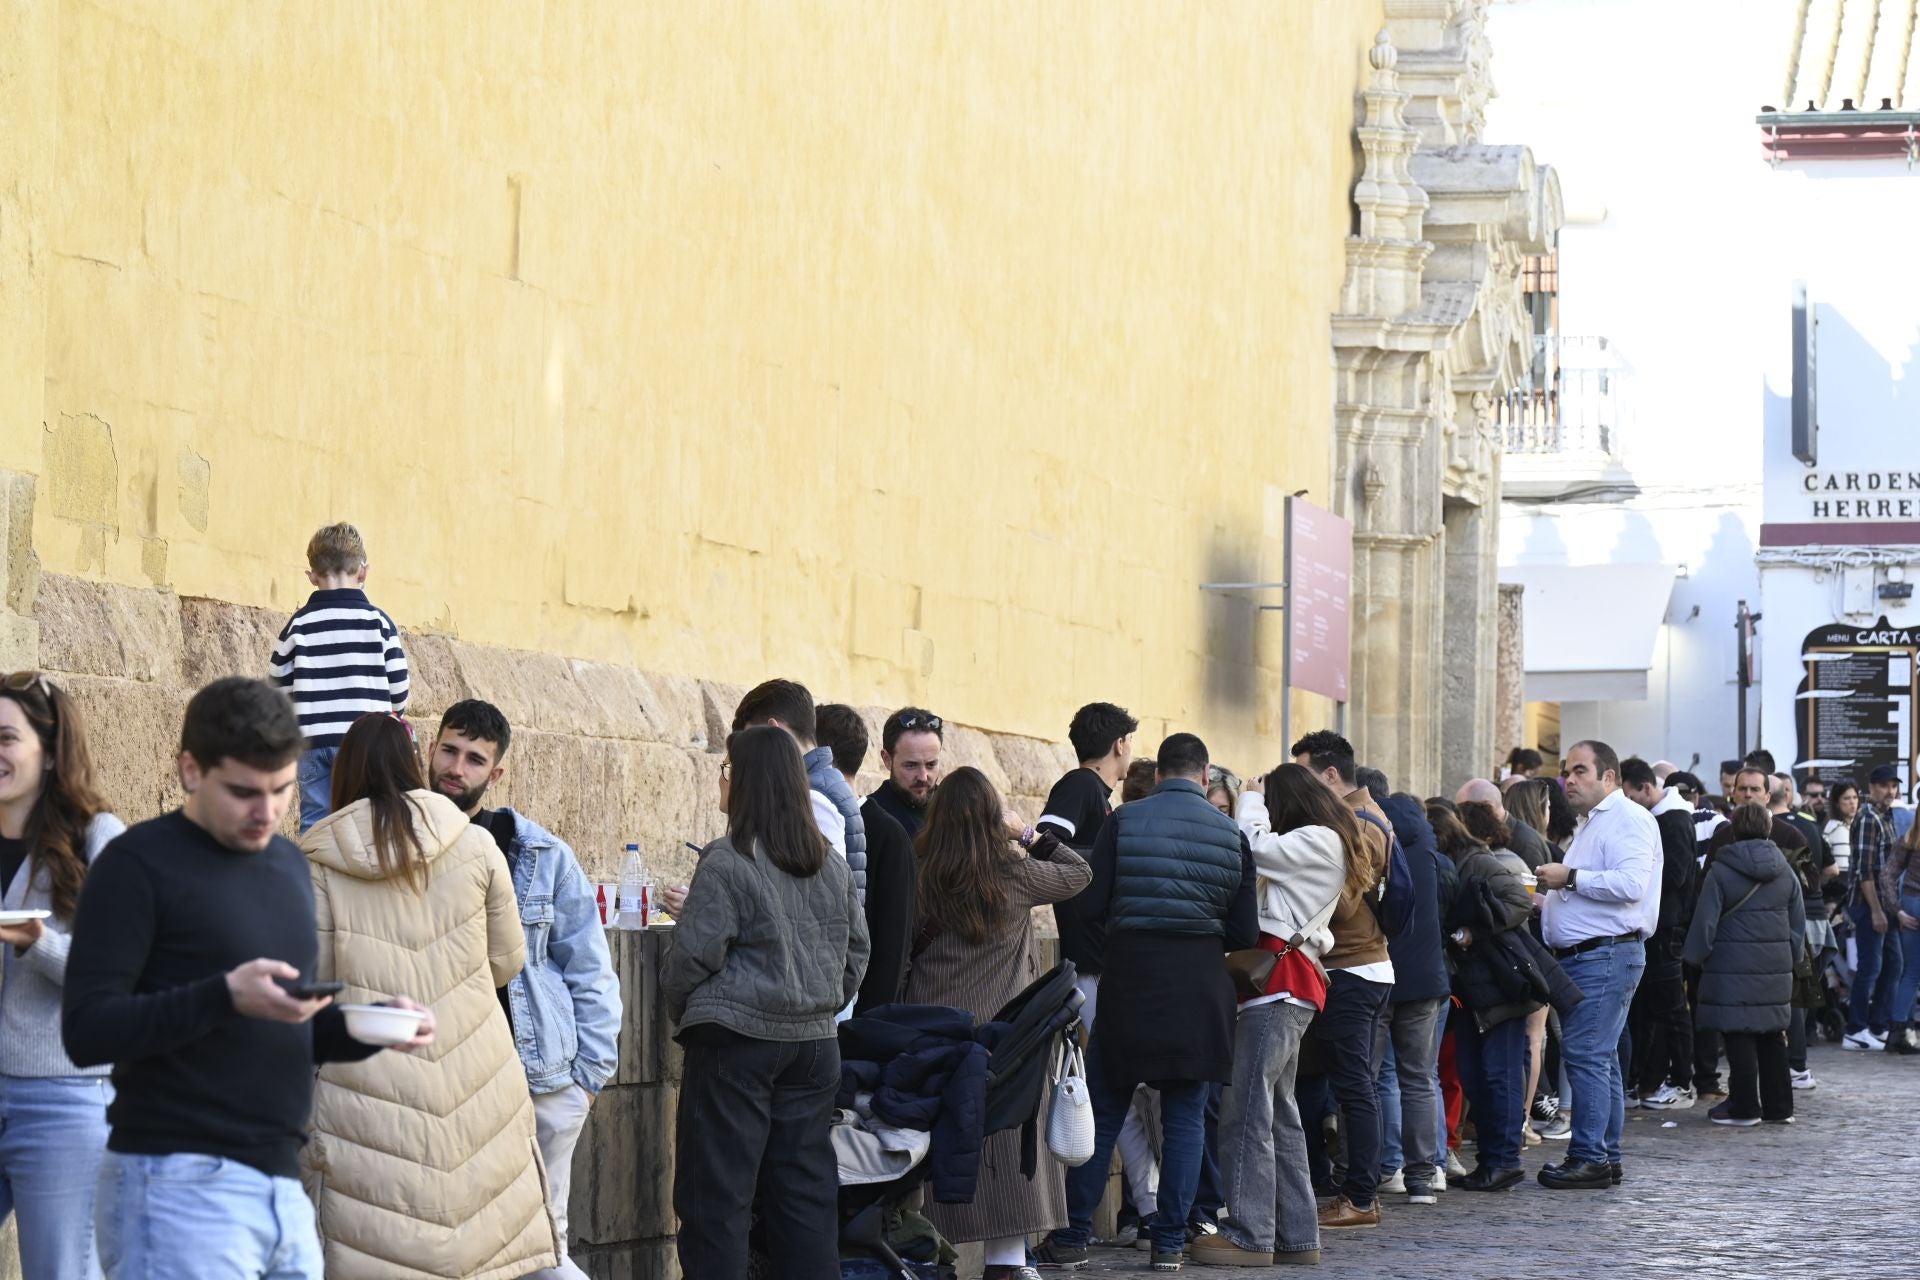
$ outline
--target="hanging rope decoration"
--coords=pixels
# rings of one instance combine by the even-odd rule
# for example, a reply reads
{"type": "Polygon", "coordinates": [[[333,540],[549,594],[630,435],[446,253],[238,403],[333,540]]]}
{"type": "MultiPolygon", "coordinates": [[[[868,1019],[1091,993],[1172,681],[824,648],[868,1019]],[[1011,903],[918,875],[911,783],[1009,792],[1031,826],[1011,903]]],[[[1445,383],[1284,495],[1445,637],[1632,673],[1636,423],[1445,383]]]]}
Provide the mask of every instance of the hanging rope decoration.
{"type": "MultiPolygon", "coordinates": [[[[1782,99],[1782,110],[1790,112],[1795,108],[1799,66],[1812,0],[1799,0],[1787,66],[1785,89],[1782,99]]],[[[1912,33],[1909,25],[1909,38],[1912,33]]]]}

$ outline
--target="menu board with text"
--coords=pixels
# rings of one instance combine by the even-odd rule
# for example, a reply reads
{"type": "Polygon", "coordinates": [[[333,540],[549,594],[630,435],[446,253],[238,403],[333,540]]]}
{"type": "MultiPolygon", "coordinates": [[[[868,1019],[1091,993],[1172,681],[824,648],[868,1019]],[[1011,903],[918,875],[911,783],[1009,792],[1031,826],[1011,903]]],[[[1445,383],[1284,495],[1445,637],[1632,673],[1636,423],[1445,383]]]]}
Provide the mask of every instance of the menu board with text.
{"type": "Polygon", "coordinates": [[[1815,778],[1830,782],[1845,778],[1864,785],[1873,768],[1891,764],[1900,771],[1903,794],[1912,795],[1916,752],[1916,703],[1920,698],[1920,684],[1916,684],[1916,655],[1920,653],[1920,629],[1892,625],[1884,618],[1870,627],[1835,622],[1815,629],[1803,641],[1802,651],[1805,673],[1796,694],[1797,772],[1803,781],[1815,778]]]}

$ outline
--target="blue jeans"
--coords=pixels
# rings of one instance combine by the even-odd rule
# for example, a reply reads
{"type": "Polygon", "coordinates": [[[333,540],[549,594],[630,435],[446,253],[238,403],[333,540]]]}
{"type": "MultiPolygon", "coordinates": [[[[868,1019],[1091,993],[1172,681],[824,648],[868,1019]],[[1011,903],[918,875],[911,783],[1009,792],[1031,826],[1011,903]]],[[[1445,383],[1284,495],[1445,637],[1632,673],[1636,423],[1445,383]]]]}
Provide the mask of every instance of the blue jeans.
{"type": "Polygon", "coordinates": [[[95,1218],[106,1280],[322,1280],[323,1264],[312,1205],[297,1180],[276,1177],[226,1158],[190,1153],[156,1156],[108,1152],[102,1163],[95,1218]]]}
{"type": "Polygon", "coordinates": [[[1205,1081],[1126,1081],[1119,1072],[1110,1077],[1102,1066],[1100,1030],[1096,1021],[1088,1052],[1087,1073],[1095,1120],[1095,1150],[1090,1161],[1066,1172],[1068,1226],[1051,1234],[1054,1241],[1065,1247],[1086,1247],[1091,1235],[1092,1218],[1105,1192],[1113,1150],[1138,1084],[1149,1083],[1160,1091],[1162,1126],[1161,1170],[1156,1212],[1150,1230],[1156,1251],[1177,1254],[1185,1250],[1188,1219],[1196,1193],[1205,1138],[1205,1117],[1211,1086],[1205,1081]]]}
{"type": "Polygon", "coordinates": [[[297,772],[301,811],[299,828],[302,833],[326,817],[331,811],[332,770],[338,749],[334,747],[309,748],[301,757],[297,772]]]}
{"type": "Polygon", "coordinates": [[[1190,1222],[1194,1225],[1217,1225],[1225,1200],[1222,1184],[1222,1172],[1218,1157],[1218,1129],[1225,1086],[1215,1083],[1209,1084],[1204,1119],[1204,1139],[1195,1196],[1190,1211],[1190,1222]]]}
{"type": "Polygon", "coordinates": [[[1461,1082],[1469,1097],[1478,1137],[1478,1164],[1497,1170],[1522,1168],[1521,1151],[1528,1101],[1525,1095],[1529,1061],[1525,1016],[1509,1019],[1482,1033],[1473,1017],[1463,1017],[1455,1026],[1456,1063],[1461,1082]]]}
{"type": "Polygon", "coordinates": [[[1430,1187],[1435,1166],[1444,1167],[1445,1138],[1441,1135],[1436,1146],[1428,1144],[1435,1133],[1443,1134],[1444,1110],[1440,1104],[1437,1062],[1445,1025],[1446,999],[1402,1001],[1389,1007],[1384,1054],[1375,1080],[1382,1125],[1380,1169],[1383,1179],[1404,1168],[1409,1189],[1430,1187]]]}
{"type": "Polygon", "coordinates": [[[101,1272],[94,1239],[94,1201],[108,1129],[104,1113],[114,1094],[107,1078],[86,1076],[31,1078],[0,1076],[0,1224],[17,1212],[22,1273],[38,1280],[99,1280],[101,1272]]]}
{"type": "Polygon", "coordinates": [[[1902,931],[1894,919],[1885,935],[1875,933],[1869,908],[1862,902],[1848,908],[1856,945],[1856,970],[1851,988],[1847,1032],[1853,1033],[1870,1027],[1885,1030],[1893,1020],[1894,990],[1903,972],[1902,931]]]}
{"type": "MultiPolygon", "coordinates": [[[[1890,1022],[1895,1023],[1912,1023],[1916,995],[1920,995],[1920,929],[1908,929],[1900,927],[1897,916],[1889,930],[1889,937],[1898,934],[1901,959],[1901,972],[1899,980],[1893,989],[1890,1022]]],[[[1920,895],[1902,893],[1899,910],[1920,919],[1920,895]]]]}
{"type": "Polygon", "coordinates": [[[1324,1047],[1325,1078],[1340,1111],[1347,1156],[1345,1180],[1340,1190],[1358,1210],[1372,1208],[1380,1179],[1381,1123],[1376,1082],[1383,1051],[1391,985],[1369,981],[1342,969],[1329,974],[1328,1000],[1311,1033],[1324,1047]]]}
{"type": "Polygon", "coordinates": [[[1620,1048],[1629,1006],[1645,967],[1645,943],[1638,941],[1609,944],[1560,960],[1563,970],[1586,997],[1569,1013],[1562,1015],[1563,1057],[1573,1097],[1569,1160],[1597,1163],[1619,1163],[1625,1118],[1624,1077],[1620,1048]]]}

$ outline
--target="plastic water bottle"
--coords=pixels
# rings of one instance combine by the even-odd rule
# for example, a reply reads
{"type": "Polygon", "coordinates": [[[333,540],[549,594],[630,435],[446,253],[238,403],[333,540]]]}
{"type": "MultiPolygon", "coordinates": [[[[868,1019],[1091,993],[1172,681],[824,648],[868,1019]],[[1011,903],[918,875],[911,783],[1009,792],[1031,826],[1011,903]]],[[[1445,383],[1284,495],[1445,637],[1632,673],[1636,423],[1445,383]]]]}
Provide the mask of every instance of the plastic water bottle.
{"type": "Polygon", "coordinates": [[[623,930],[645,930],[650,922],[651,882],[637,843],[629,843],[626,848],[617,900],[614,927],[623,930]]]}

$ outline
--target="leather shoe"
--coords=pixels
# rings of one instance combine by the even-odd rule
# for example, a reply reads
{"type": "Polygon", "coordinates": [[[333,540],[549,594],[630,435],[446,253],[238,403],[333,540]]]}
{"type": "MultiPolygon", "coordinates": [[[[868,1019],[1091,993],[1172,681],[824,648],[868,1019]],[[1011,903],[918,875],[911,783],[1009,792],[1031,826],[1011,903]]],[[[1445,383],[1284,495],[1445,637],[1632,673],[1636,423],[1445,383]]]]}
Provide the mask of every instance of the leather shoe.
{"type": "Polygon", "coordinates": [[[1624,1179],[1623,1165],[1618,1162],[1609,1163],[1610,1176],[1611,1185],[1620,1185],[1624,1179]]]}
{"type": "Polygon", "coordinates": [[[1318,1225],[1325,1229],[1362,1228],[1378,1227],[1381,1217],[1378,1203],[1364,1210],[1358,1209],[1346,1196],[1341,1195],[1318,1213],[1318,1225]]]}
{"type": "Polygon", "coordinates": [[[1459,1185],[1468,1190],[1488,1192],[1504,1191],[1521,1181],[1524,1176],[1524,1170],[1520,1168],[1497,1169],[1483,1164],[1476,1167],[1459,1185]]]}
{"type": "Polygon", "coordinates": [[[1537,1180],[1542,1187],[1555,1190],[1588,1189],[1607,1189],[1613,1184],[1610,1164],[1584,1161],[1570,1158],[1558,1164],[1548,1164],[1540,1170],[1537,1180]]]}

